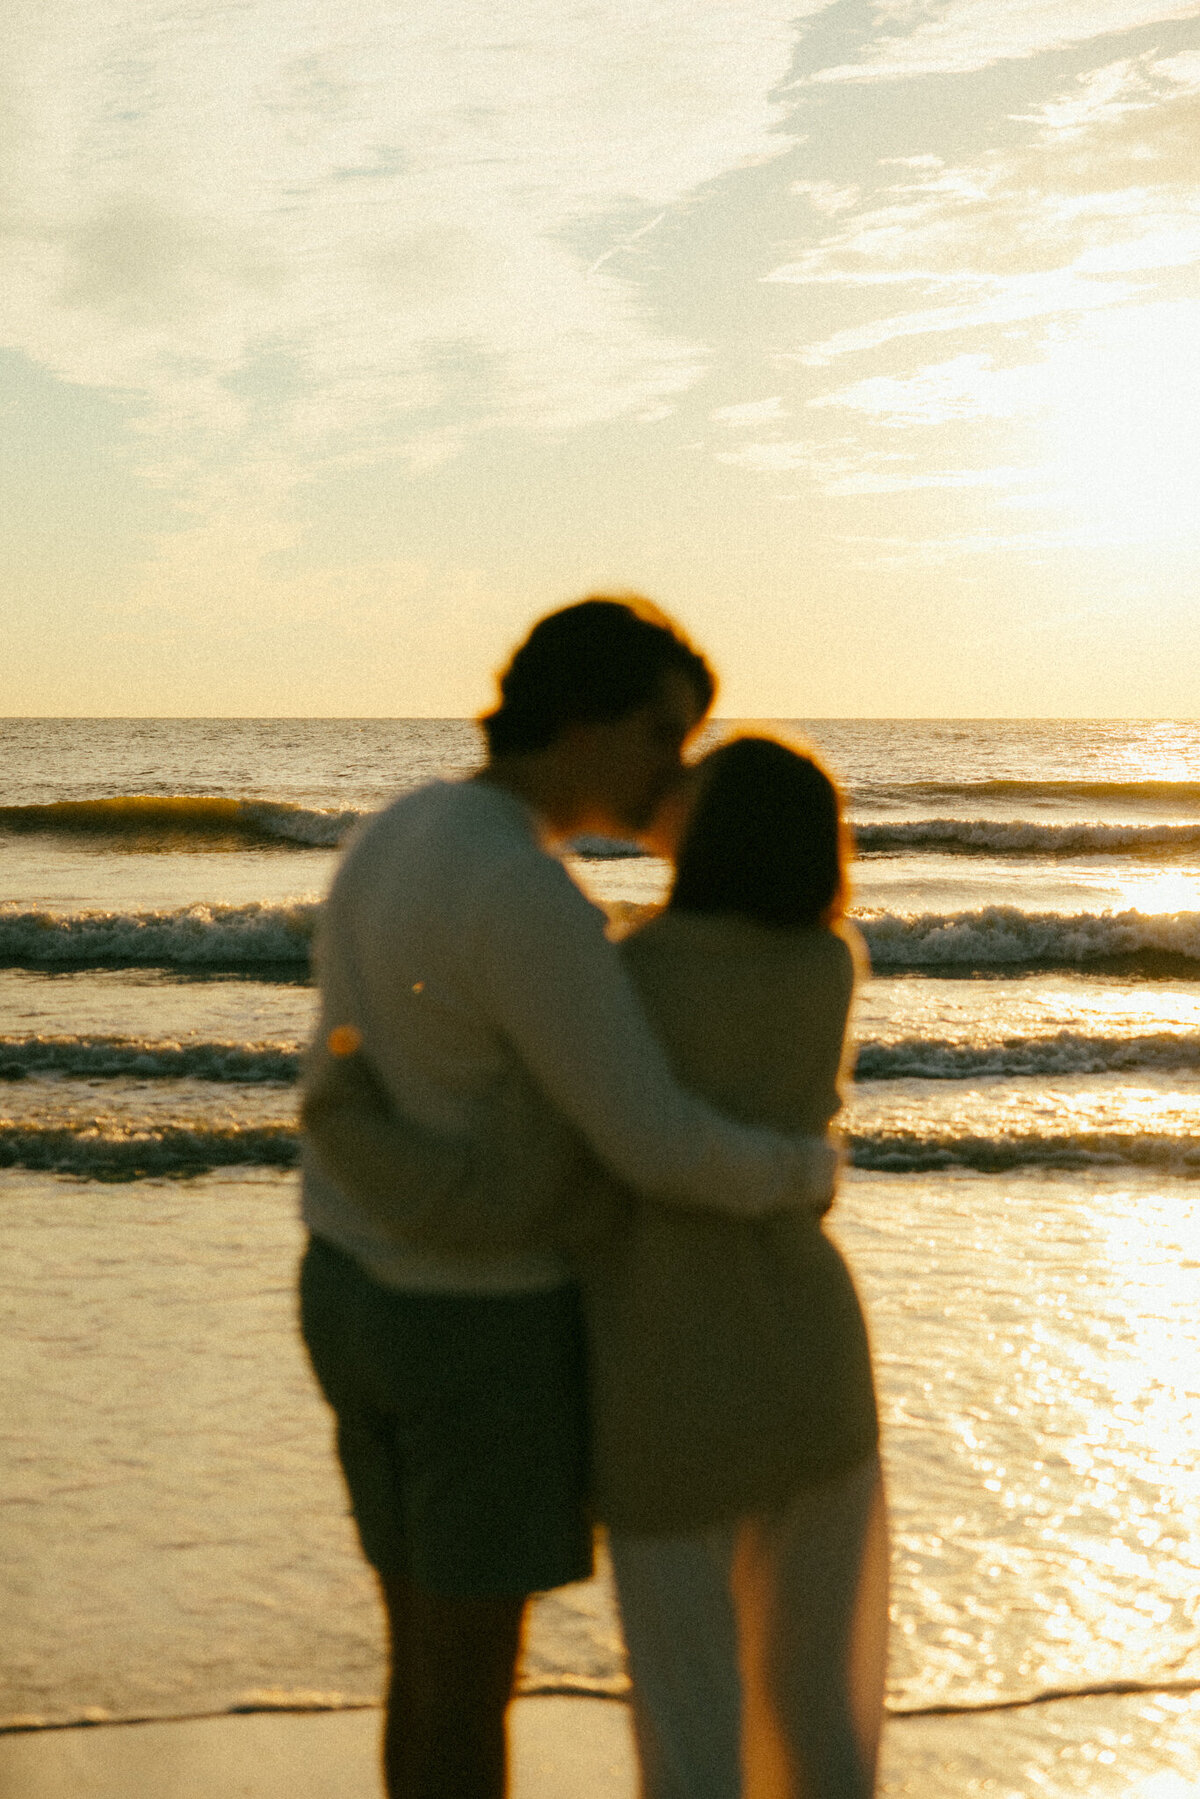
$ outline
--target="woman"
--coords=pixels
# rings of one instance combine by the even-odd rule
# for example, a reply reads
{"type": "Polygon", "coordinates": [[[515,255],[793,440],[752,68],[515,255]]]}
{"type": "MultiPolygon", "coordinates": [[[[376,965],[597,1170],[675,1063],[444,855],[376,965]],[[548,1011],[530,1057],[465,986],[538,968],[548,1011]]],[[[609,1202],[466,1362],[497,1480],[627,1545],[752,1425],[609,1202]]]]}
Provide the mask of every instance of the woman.
{"type": "MultiPolygon", "coordinates": [[[[591,1347],[595,1502],[609,1534],[630,1660],[646,1799],[861,1799],[873,1791],[884,1673],[887,1545],[869,1353],[861,1312],[845,1264],[818,1224],[791,1213],[752,1223],[659,1206],[594,1176],[608,1227],[584,1258],[591,1347]]],[[[715,751],[699,767],[667,909],[623,946],[635,984],[682,1081],[734,1116],[788,1130],[821,1133],[834,1115],[858,946],[842,920],[846,865],[837,791],[816,762],[776,741],[746,736],[715,751]]]]}

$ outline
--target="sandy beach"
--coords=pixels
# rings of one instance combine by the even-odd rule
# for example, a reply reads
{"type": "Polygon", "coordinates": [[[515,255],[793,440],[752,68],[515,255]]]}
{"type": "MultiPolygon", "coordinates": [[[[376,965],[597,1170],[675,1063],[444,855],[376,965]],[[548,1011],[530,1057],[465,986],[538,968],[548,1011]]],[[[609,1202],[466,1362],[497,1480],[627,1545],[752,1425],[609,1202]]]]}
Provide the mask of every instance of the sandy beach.
{"type": "MultiPolygon", "coordinates": [[[[0,1799],[336,1799],[382,1799],[377,1764],[379,1713],[367,1709],[319,1713],[276,1713],[5,1734],[0,1737],[0,1799]]],[[[1089,1799],[1188,1799],[1200,1781],[1200,1694],[1160,1692],[1055,1701],[1006,1711],[952,1716],[891,1719],[885,1733],[880,1799],[912,1794],[922,1799],[1062,1799],[1086,1793],[1089,1799]]],[[[514,1705],[512,1799],[635,1799],[636,1779],[628,1706],[621,1701],[553,1696],[522,1698],[514,1705]]]]}

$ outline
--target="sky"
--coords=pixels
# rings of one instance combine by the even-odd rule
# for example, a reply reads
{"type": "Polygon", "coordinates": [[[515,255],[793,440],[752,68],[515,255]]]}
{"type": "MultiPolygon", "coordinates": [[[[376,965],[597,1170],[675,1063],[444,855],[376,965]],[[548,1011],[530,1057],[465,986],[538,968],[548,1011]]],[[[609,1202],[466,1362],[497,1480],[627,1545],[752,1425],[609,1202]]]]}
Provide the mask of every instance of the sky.
{"type": "Polygon", "coordinates": [[[0,88],[0,715],[464,715],[490,703],[493,671],[535,616],[590,591],[644,591],[677,616],[716,661],[726,716],[1200,716],[1200,0],[338,0],[7,0],[0,88]]]}

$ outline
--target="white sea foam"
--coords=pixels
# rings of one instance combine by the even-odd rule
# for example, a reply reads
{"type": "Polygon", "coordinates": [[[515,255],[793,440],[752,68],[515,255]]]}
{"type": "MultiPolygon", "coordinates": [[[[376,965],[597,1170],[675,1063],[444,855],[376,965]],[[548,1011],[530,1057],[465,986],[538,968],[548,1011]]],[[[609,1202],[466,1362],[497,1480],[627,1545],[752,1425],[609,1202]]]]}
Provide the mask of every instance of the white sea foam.
{"type": "Polygon", "coordinates": [[[289,904],[206,905],[127,912],[94,911],[71,914],[0,907],[0,964],[37,966],[156,966],[192,968],[251,968],[261,965],[306,963],[319,909],[316,901],[299,901],[289,904]]]}
{"type": "MultiPolygon", "coordinates": [[[[1200,933],[1200,913],[1033,913],[1007,905],[960,913],[880,914],[857,920],[877,969],[957,973],[999,968],[1117,965],[1130,971],[1200,973],[1200,933]]],[[[284,904],[198,905],[172,909],[67,914],[0,906],[0,966],[146,966],[233,970],[306,964],[320,906],[314,900],[284,904]]],[[[609,909],[617,935],[633,927],[657,908],[620,901],[609,909]]]]}
{"type": "Polygon", "coordinates": [[[1034,913],[1008,905],[955,913],[883,914],[858,920],[875,966],[881,969],[920,969],[930,972],[968,972],[975,969],[1112,964],[1154,972],[1162,965],[1177,966],[1189,973],[1188,964],[1200,964],[1200,913],[1145,913],[1132,909],[1117,913],[1034,913]]]}
{"type": "MultiPolygon", "coordinates": [[[[878,913],[854,918],[878,972],[919,970],[927,974],[967,974],[977,970],[1096,967],[1102,971],[1200,974],[1200,951],[1200,913],[1145,913],[1132,909],[1117,913],[1027,912],[1012,906],[994,906],[952,913],[878,913]]],[[[608,906],[614,936],[621,937],[648,920],[660,908],[635,902],[615,902],[608,906]]]]}

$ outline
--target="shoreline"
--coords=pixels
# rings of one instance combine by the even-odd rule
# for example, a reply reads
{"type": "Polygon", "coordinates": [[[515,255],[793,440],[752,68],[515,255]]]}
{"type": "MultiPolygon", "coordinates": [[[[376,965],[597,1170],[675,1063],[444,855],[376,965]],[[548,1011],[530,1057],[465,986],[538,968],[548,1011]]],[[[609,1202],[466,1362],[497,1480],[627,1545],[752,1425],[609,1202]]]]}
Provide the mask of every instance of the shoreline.
{"type": "MultiPolygon", "coordinates": [[[[298,1717],[379,1711],[382,1703],[376,1698],[296,1693],[276,1700],[266,1695],[222,1708],[193,1712],[151,1713],[116,1716],[99,1707],[85,1709],[79,1716],[55,1720],[20,1716],[0,1724],[0,1738],[61,1731],[200,1723],[243,1717],[298,1717]]],[[[1196,1696],[1200,1704],[1200,1675],[1176,1680],[1113,1680],[1080,1687],[1050,1689],[1033,1694],[984,1700],[907,1705],[884,1704],[884,1725],[914,1720],[982,1717],[1080,1701],[1112,1699],[1169,1699],[1196,1696]]],[[[609,1683],[569,1678],[521,1684],[513,1695],[512,1704],[528,1700],[565,1699],[629,1705],[631,1689],[627,1676],[609,1683]]]]}
{"type": "MultiPolygon", "coordinates": [[[[195,1718],[10,1728],[0,1734],[0,1799],[324,1799],[336,1789],[352,1799],[382,1799],[378,1770],[379,1707],[365,1702],[334,1709],[267,1708],[195,1718]]],[[[1184,1799],[1200,1782],[1200,1687],[1185,1694],[1158,1689],[1046,1699],[980,1712],[890,1714],[885,1725],[879,1799],[919,1793],[922,1799],[1022,1799],[1033,1790],[1043,1799],[1065,1799],[1086,1790],[1090,1799],[1184,1799]]],[[[518,1696],[511,1712],[512,1799],[635,1799],[636,1775],[629,1705],[620,1695],[555,1693],[518,1696]]]]}

